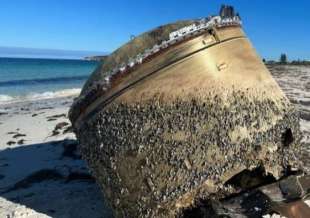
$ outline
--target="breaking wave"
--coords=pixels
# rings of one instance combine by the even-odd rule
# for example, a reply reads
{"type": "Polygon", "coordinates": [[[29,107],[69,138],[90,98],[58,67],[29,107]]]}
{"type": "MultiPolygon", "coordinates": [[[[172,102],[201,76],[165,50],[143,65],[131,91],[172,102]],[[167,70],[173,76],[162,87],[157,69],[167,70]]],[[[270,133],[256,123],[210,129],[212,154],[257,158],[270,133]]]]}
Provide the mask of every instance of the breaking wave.
{"type": "Polygon", "coordinates": [[[71,77],[60,77],[50,78],[32,79],[16,80],[4,81],[0,81],[0,87],[19,86],[21,85],[26,86],[31,86],[39,84],[41,85],[44,84],[53,84],[60,83],[73,82],[84,81],[89,77],[87,76],[73,76],[71,77]]]}
{"type": "Polygon", "coordinates": [[[16,96],[4,95],[0,94],[0,104],[4,104],[20,102],[27,101],[37,100],[46,99],[58,98],[79,95],[79,94],[81,90],[80,88],[73,88],[71,89],[66,89],[55,91],[50,91],[39,93],[33,93],[22,96],[16,96]]]}

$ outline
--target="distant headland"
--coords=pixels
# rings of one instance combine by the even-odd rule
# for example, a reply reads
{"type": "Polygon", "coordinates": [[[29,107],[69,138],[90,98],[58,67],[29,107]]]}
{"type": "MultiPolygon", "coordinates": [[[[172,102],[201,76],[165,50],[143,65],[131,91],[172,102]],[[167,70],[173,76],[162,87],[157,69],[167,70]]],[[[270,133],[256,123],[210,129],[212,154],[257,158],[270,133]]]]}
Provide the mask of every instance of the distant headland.
{"type": "Polygon", "coordinates": [[[105,59],[109,56],[107,55],[101,55],[97,56],[88,56],[84,57],[84,60],[93,61],[102,61],[107,60],[105,59]]]}
{"type": "Polygon", "coordinates": [[[107,54],[107,52],[91,51],[68,50],[56,49],[52,49],[32,48],[16,47],[0,46],[0,57],[15,58],[33,58],[54,59],[84,59],[88,60],[84,57],[86,57],[99,56],[97,57],[103,56],[107,54]]]}

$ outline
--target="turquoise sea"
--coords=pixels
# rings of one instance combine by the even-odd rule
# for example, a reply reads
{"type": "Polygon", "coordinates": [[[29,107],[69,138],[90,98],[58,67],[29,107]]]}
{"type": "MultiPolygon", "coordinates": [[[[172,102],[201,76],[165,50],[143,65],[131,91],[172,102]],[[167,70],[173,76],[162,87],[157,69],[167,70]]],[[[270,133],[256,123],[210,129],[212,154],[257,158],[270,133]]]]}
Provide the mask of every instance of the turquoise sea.
{"type": "Polygon", "coordinates": [[[15,101],[59,97],[79,93],[80,90],[88,77],[96,68],[100,62],[80,60],[66,60],[50,59],[4,58],[0,58],[0,104],[15,101]]]}

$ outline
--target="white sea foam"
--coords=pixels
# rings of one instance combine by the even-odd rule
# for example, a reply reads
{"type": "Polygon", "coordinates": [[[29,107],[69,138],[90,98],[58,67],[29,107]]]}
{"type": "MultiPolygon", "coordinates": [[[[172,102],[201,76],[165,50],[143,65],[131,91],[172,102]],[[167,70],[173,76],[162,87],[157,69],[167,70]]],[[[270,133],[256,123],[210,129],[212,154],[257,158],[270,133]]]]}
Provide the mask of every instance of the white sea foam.
{"type": "Polygon", "coordinates": [[[12,96],[6,95],[0,95],[0,103],[3,102],[8,102],[13,100],[14,98],[12,96]]]}
{"type": "Polygon", "coordinates": [[[39,93],[32,93],[22,96],[14,96],[4,95],[0,95],[0,105],[3,104],[13,103],[27,101],[38,100],[56,98],[67,97],[72,96],[79,95],[79,94],[81,90],[80,88],[74,88],[70,89],[67,89],[55,91],[51,91],[39,93]]]}

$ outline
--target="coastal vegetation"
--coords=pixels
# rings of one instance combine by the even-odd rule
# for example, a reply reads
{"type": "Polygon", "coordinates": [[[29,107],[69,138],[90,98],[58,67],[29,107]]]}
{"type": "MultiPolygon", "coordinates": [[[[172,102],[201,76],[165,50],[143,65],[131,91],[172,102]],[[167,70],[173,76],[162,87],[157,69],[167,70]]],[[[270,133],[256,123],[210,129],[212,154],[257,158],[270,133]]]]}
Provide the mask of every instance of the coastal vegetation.
{"type": "Polygon", "coordinates": [[[293,60],[289,61],[289,59],[286,53],[282,53],[280,56],[278,61],[272,60],[267,60],[264,58],[263,57],[263,61],[265,64],[272,65],[277,65],[279,64],[284,65],[310,65],[310,60],[300,60],[302,59],[293,60]]]}

